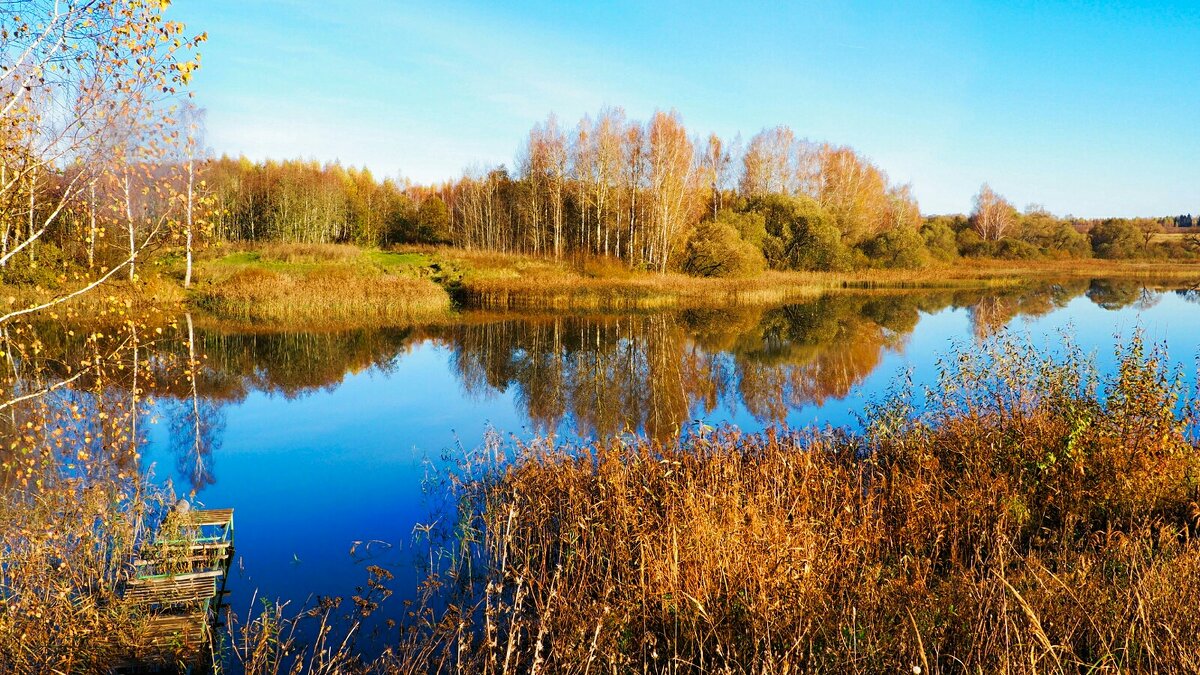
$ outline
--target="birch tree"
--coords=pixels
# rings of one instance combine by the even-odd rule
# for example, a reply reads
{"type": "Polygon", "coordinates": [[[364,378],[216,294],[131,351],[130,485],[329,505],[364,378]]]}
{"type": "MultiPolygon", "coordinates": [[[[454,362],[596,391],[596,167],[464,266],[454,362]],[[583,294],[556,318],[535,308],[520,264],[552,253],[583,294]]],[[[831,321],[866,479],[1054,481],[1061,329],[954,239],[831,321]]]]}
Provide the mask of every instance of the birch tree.
{"type": "Polygon", "coordinates": [[[712,218],[716,218],[722,206],[722,192],[731,162],[730,152],[720,137],[714,133],[709,135],[702,157],[702,166],[707,183],[711,191],[711,204],[712,218]]]}
{"type": "Polygon", "coordinates": [[[677,112],[658,111],[652,118],[648,128],[649,150],[649,187],[654,217],[654,235],[651,258],[662,273],[667,270],[672,248],[683,233],[688,221],[693,173],[693,146],[677,112]]]}
{"type": "MultiPolygon", "coordinates": [[[[14,205],[13,194],[24,193],[25,231],[9,233],[6,249],[0,256],[0,265],[7,265],[18,253],[31,251],[71,208],[87,209],[96,182],[113,170],[114,138],[119,149],[132,151],[134,142],[163,142],[163,103],[187,86],[199,60],[186,57],[206,36],[185,37],[183,24],[165,20],[166,1],[148,3],[137,0],[29,0],[0,4],[0,130],[0,205],[14,205]]],[[[109,279],[118,267],[132,267],[137,250],[131,250],[126,260],[107,270],[100,279],[109,279]]],[[[4,220],[12,223],[15,213],[2,213],[4,220]]]]}
{"type": "Polygon", "coordinates": [[[796,142],[795,135],[789,127],[781,126],[772,128],[763,130],[751,138],[743,157],[743,169],[739,188],[743,196],[751,197],[769,194],[795,194],[795,173],[793,157],[796,142]]]}
{"type": "Polygon", "coordinates": [[[1009,202],[993,191],[988,184],[984,183],[975,197],[971,220],[972,225],[983,239],[987,241],[997,241],[1003,237],[1016,221],[1015,210],[1009,202]]]}
{"type": "MultiPolygon", "coordinates": [[[[185,187],[184,192],[184,231],[186,264],[184,282],[184,287],[189,288],[192,282],[193,270],[193,252],[200,225],[197,214],[199,200],[197,181],[197,163],[205,160],[203,145],[205,112],[188,101],[181,106],[180,120],[185,187]]],[[[371,210],[368,202],[367,211],[371,210]]]]}

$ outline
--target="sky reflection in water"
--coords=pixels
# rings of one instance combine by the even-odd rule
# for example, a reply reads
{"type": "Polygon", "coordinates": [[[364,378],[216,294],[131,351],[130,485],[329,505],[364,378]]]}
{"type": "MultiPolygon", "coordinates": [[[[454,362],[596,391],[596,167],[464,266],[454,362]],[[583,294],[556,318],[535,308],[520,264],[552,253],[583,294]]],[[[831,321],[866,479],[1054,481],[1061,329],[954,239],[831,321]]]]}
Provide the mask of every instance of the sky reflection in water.
{"type": "Polygon", "coordinates": [[[432,329],[355,331],[330,334],[240,334],[201,329],[197,339],[208,359],[200,390],[213,430],[206,456],[179,456],[168,424],[160,422],[151,429],[147,461],[182,493],[198,483],[197,499],[211,507],[236,507],[238,564],[231,580],[233,609],[244,614],[256,588],[260,597],[286,599],[297,609],[313,594],[349,597],[365,581],[367,564],[382,564],[396,572],[394,610],[417,584],[413,556],[428,556],[428,544],[415,540],[414,526],[436,517],[438,489],[426,480],[441,458],[478,445],[489,427],[523,436],[550,430],[566,435],[607,436],[633,428],[663,438],[699,417],[709,424],[733,423],[749,431],[772,423],[854,425],[866,402],[882,400],[907,371],[918,386],[935,382],[937,361],[955,345],[966,347],[1004,327],[1048,349],[1059,348],[1064,330],[1106,370],[1112,368],[1115,337],[1143,328],[1150,343],[1168,342],[1172,359],[1192,376],[1193,359],[1200,350],[1200,307],[1189,292],[1149,290],[1133,282],[1078,281],[1023,290],[846,294],[773,309],[675,312],[629,316],[580,317],[548,316],[484,322],[467,315],[461,325],[432,329]]]}

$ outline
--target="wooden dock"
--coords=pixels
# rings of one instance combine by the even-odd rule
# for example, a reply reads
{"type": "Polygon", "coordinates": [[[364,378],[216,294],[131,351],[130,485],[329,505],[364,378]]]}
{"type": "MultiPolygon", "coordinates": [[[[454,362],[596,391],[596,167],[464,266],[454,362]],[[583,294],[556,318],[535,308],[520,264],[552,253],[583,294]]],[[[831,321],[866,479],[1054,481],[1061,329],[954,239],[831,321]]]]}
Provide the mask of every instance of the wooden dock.
{"type": "Polygon", "coordinates": [[[155,540],[142,546],[139,559],[132,561],[138,573],[127,584],[124,594],[125,601],[145,608],[146,616],[139,635],[131,636],[133,644],[139,645],[139,652],[122,672],[157,672],[167,669],[193,671],[211,664],[215,630],[221,626],[221,611],[225,604],[227,578],[233,557],[234,509],[194,510],[174,511],[168,516],[155,540]]]}

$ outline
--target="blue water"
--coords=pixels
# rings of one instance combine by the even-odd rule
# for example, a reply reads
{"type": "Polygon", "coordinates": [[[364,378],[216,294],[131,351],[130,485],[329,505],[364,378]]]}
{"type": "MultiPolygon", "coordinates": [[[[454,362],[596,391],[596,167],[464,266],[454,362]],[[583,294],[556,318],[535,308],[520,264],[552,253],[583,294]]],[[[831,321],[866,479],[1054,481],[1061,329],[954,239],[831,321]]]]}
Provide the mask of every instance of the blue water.
{"type": "MultiPolygon", "coordinates": [[[[324,369],[333,375],[285,390],[268,384],[272,363],[259,363],[244,395],[210,401],[225,423],[204,460],[214,480],[194,497],[209,507],[235,507],[237,556],[230,586],[233,610],[244,615],[254,597],[283,599],[296,611],[316,595],[350,597],[366,579],[366,565],[380,564],[394,571],[396,596],[384,611],[399,611],[398,599],[411,597],[419,576],[412,561],[428,556],[428,544],[415,534],[416,526],[447,515],[435,478],[447,459],[480,444],[489,427],[527,438],[537,429],[569,435],[579,431],[578,413],[615,423],[583,424],[584,435],[607,434],[620,422],[659,434],[700,417],[708,424],[732,423],[750,431],[772,423],[854,425],[867,402],[880,400],[908,372],[917,386],[935,382],[937,359],[954,347],[968,348],[980,339],[979,309],[990,297],[967,295],[914,308],[912,294],[897,302],[899,321],[867,319],[853,304],[828,322],[829,307],[808,306],[821,339],[779,337],[792,326],[775,314],[710,315],[701,322],[683,315],[532,318],[436,329],[387,338],[374,357],[324,369]],[[787,388],[800,394],[780,397],[782,415],[763,414],[764,406],[748,405],[742,386],[747,364],[753,365],[764,381],[790,384],[760,387],[767,400],[787,388]],[[572,373],[569,385],[548,387],[554,394],[539,393],[539,373],[553,371],[549,363],[572,373]],[[571,336],[569,346],[544,352],[527,336],[571,336]],[[767,324],[786,326],[782,334],[756,328],[767,324]],[[464,362],[489,364],[472,371],[464,362]],[[652,413],[660,423],[644,424],[652,413]]],[[[1114,346],[1140,328],[1149,342],[1168,345],[1173,362],[1190,368],[1200,349],[1200,305],[1175,292],[1143,291],[1138,302],[1105,309],[1078,287],[1035,315],[1019,313],[998,323],[1050,351],[1059,348],[1065,331],[1106,370],[1112,369],[1114,346]]],[[[188,477],[177,470],[166,424],[153,427],[146,457],[158,478],[184,494],[190,489],[188,477]]],[[[295,358],[299,371],[312,364],[307,352],[295,358]]],[[[312,340],[337,340],[339,336],[319,335],[312,340]]]]}

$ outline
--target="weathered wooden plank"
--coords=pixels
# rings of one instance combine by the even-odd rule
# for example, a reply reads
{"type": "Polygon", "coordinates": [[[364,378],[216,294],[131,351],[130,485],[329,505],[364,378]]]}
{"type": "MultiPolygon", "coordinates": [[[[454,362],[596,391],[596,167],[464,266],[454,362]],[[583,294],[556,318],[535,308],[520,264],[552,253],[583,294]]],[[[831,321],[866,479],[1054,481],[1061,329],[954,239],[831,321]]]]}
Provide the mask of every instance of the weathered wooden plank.
{"type": "Polygon", "coordinates": [[[224,570],[207,570],[201,571],[169,575],[163,575],[145,576],[130,580],[129,585],[137,585],[179,581],[193,579],[199,579],[218,578],[224,574],[224,570]]]}
{"type": "Polygon", "coordinates": [[[224,582],[233,550],[233,509],[213,509],[188,512],[175,512],[171,516],[183,530],[178,541],[160,540],[143,546],[133,564],[141,574],[126,584],[124,596],[128,602],[153,608],[150,615],[132,637],[145,648],[130,660],[130,665],[170,662],[186,654],[196,657],[209,640],[225,595],[224,582]],[[159,570],[187,570],[180,573],[151,573],[159,570]],[[220,527],[216,532],[201,528],[220,527]]]}
{"type": "Polygon", "coordinates": [[[234,509],[230,508],[228,509],[216,509],[193,511],[178,513],[177,515],[179,523],[186,526],[196,527],[213,526],[227,526],[232,524],[233,515],[234,509]]]}
{"type": "Polygon", "coordinates": [[[192,579],[179,582],[149,584],[133,586],[127,592],[126,596],[129,601],[142,604],[177,605],[181,604],[202,603],[210,600],[216,596],[217,592],[216,578],[205,579],[192,579]]]}
{"type": "Polygon", "coordinates": [[[133,561],[134,567],[149,567],[157,565],[172,564],[188,564],[203,563],[218,564],[223,563],[223,557],[215,557],[211,555],[190,555],[186,556],[171,556],[162,558],[138,559],[133,561]]]}
{"type": "Polygon", "coordinates": [[[165,648],[196,648],[202,646],[207,638],[207,612],[195,612],[181,615],[157,615],[148,618],[142,628],[140,635],[143,641],[152,647],[165,648]]]}
{"type": "Polygon", "coordinates": [[[171,552],[178,551],[207,551],[222,552],[233,547],[233,542],[226,540],[213,540],[209,541],[199,540],[191,541],[182,539],[177,541],[159,541],[143,546],[143,554],[150,552],[167,551],[171,552]]]}

